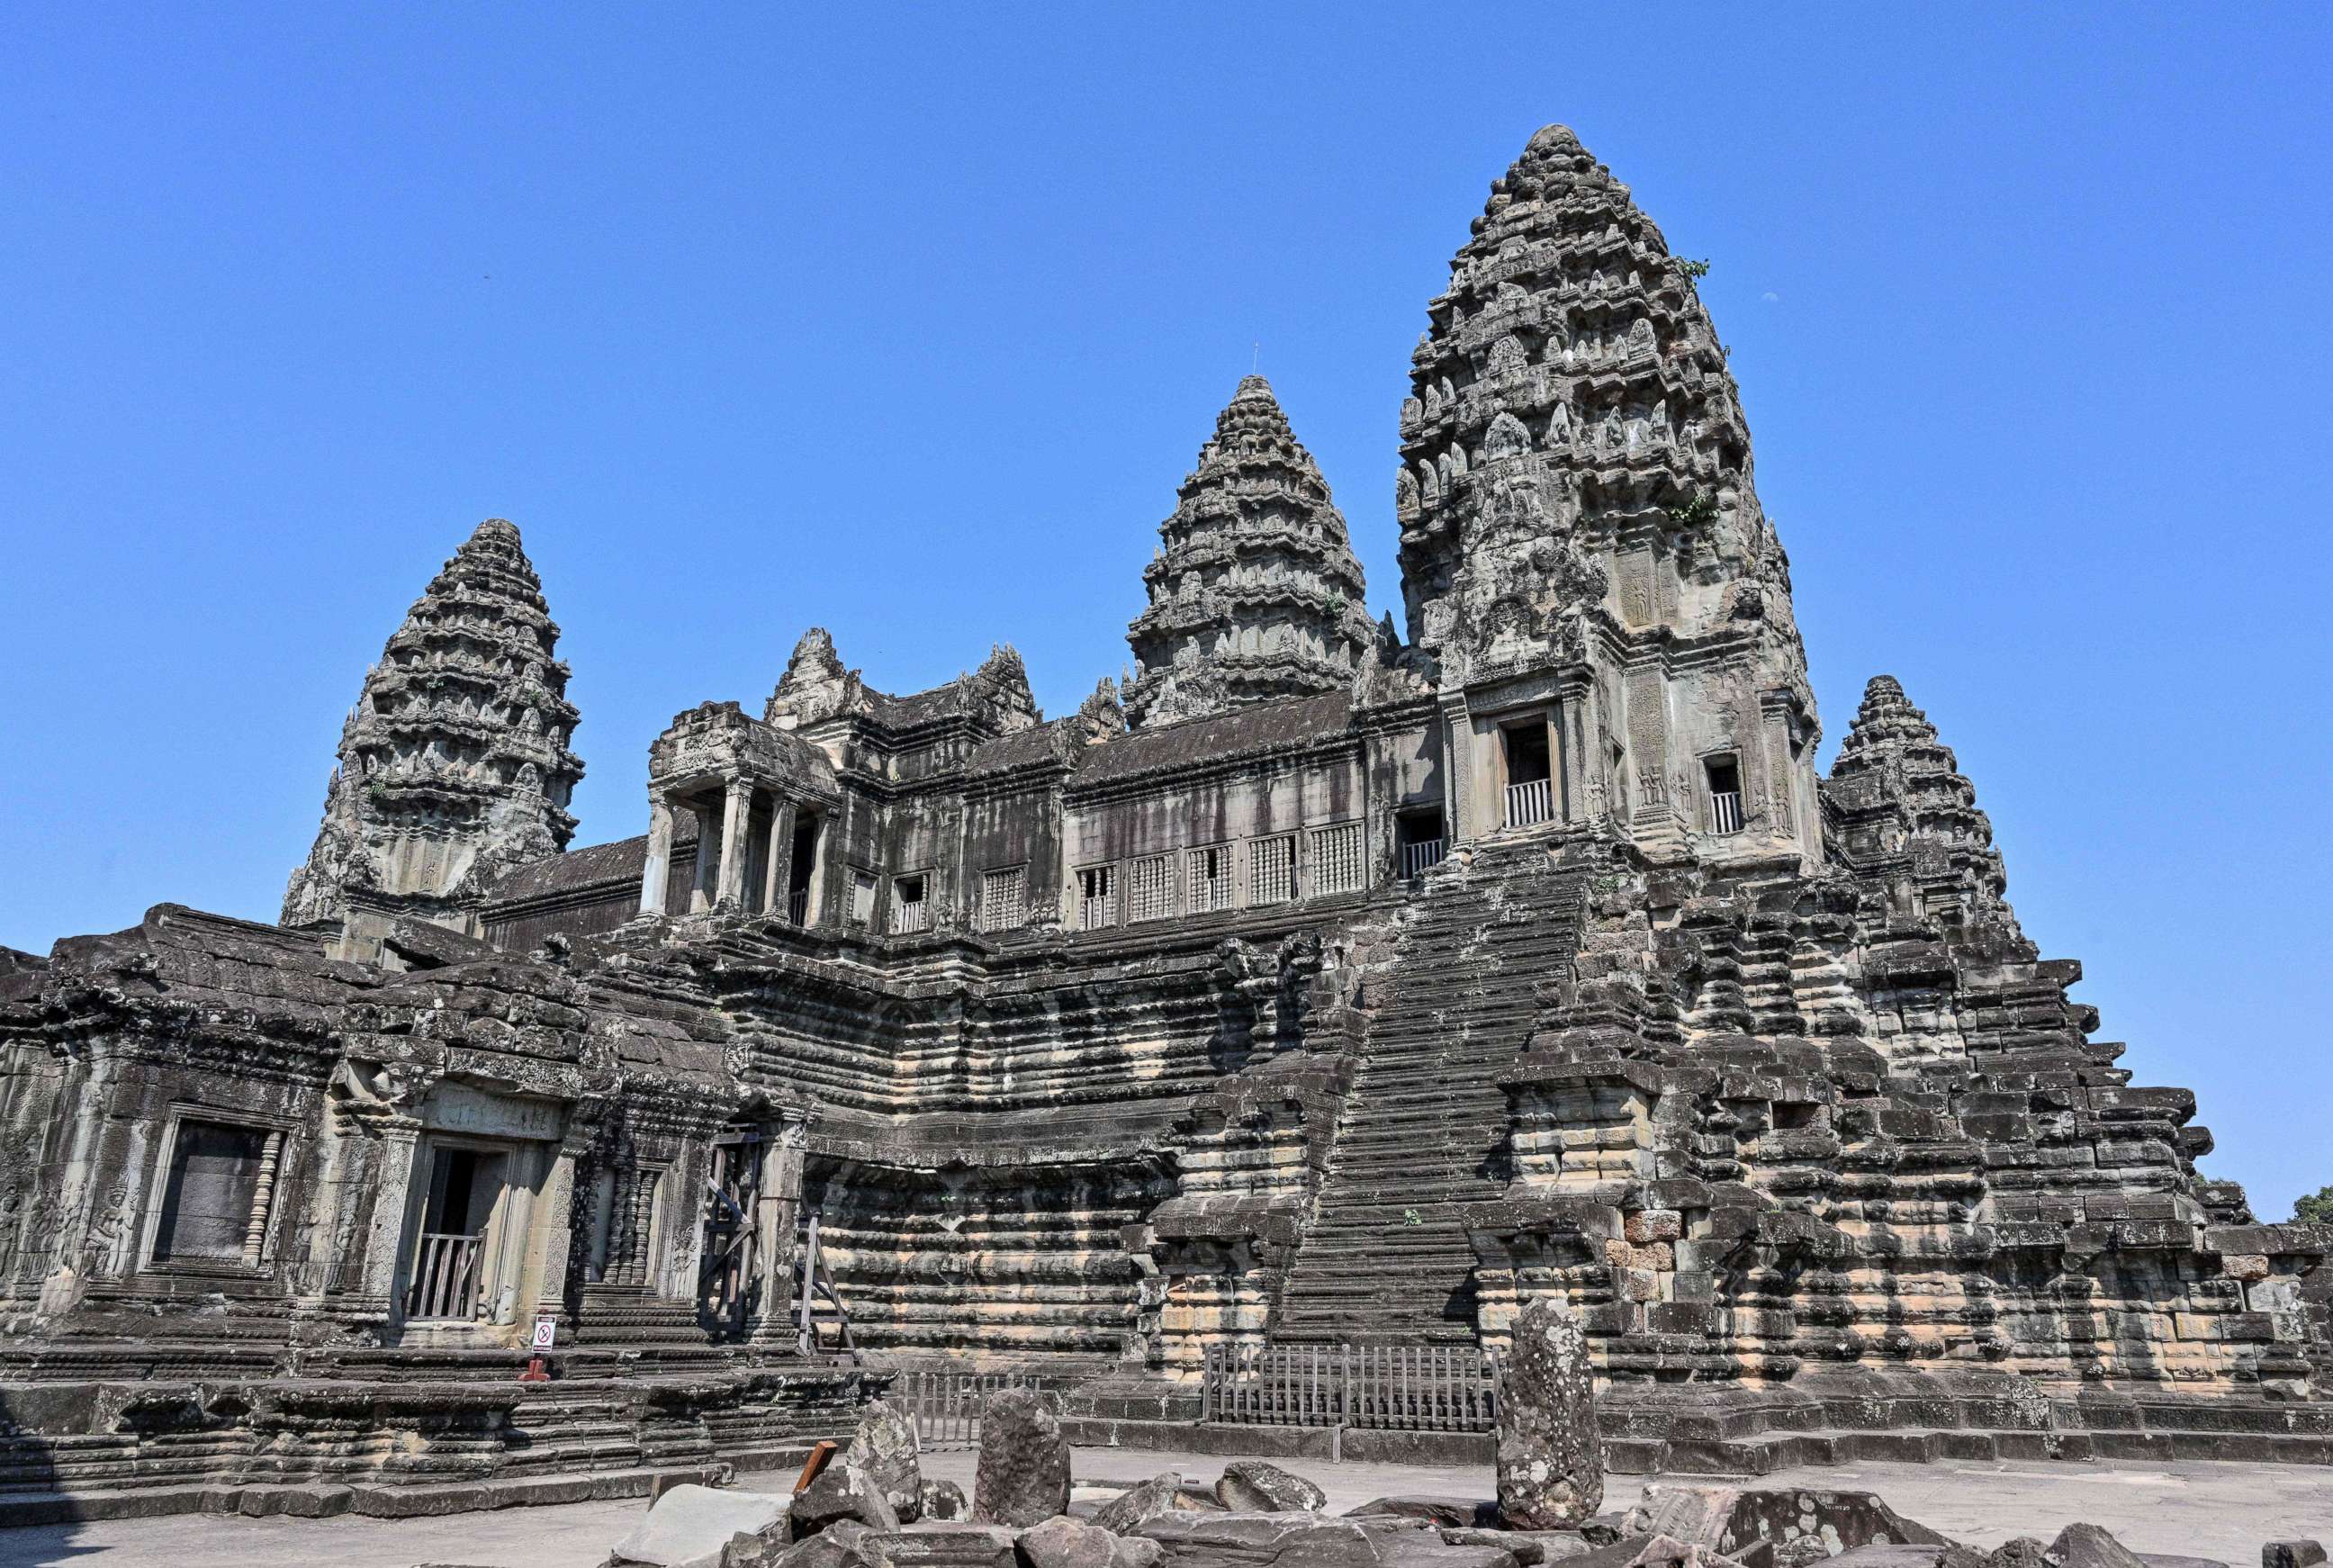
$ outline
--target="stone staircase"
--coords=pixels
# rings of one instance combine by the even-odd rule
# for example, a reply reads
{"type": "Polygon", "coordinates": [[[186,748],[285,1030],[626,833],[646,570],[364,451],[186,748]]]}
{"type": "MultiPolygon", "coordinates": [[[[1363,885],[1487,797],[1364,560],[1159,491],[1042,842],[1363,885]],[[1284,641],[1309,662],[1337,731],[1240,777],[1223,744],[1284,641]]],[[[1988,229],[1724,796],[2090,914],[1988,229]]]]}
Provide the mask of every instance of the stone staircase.
{"type": "Polygon", "coordinates": [[[1449,861],[1429,876],[1398,937],[1397,958],[1339,1121],[1329,1167],[1271,1330],[1275,1342],[1474,1345],[1473,1255],[1464,1229],[1464,1206],[1497,1197],[1505,1186],[1506,1100],[1495,1079],[1520,1053],[1540,1005],[1535,986],[1570,967],[1579,950],[1585,877],[1556,872],[1545,836],[1478,845],[1471,867],[1449,861]]]}

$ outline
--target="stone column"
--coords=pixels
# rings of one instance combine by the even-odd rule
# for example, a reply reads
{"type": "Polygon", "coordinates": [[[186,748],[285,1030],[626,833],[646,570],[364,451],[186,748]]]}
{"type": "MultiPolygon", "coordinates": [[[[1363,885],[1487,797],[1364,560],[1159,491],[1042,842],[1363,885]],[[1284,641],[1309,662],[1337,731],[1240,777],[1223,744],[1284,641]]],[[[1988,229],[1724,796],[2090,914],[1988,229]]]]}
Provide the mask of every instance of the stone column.
{"type": "Polygon", "coordinates": [[[564,1307],[565,1283],[573,1236],[576,1178],[579,1157],[588,1143],[588,1130],[571,1108],[567,1133],[552,1157],[539,1198],[529,1206],[529,1227],[518,1306],[517,1326],[523,1336],[538,1315],[552,1314],[564,1330],[571,1321],[564,1307]]]}
{"type": "Polygon", "coordinates": [[[1471,722],[1463,693],[1444,693],[1438,700],[1442,734],[1445,854],[1463,840],[1482,830],[1470,808],[1471,796],[1477,784],[1473,774],[1471,722]]]}
{"type": "Polygon", "coordinates": [[[761,1192],[756,1207],[756,1253],[763,1276],[755,1312],[747,1332],[748,1342],[761,1345],[791,1344],[794,1339],[795,1275],[800,1265],[796,1252],[810,1115],[805,1110],[782,1109],[777,1136],[764,1145],[761,1192]]]}
{"type": "Polygon", "coordinates": [[[660,791],[651,795],[651,816],[642,879],[640,913],[659,915],[665,912],[674,829],[673,804],[660,791]]]}
{"type": "Polygon", "coordinates": [[[749,858],[753,787],[749,782],[740,777],[728,781],[725,793],[715,898],[716,907],[734,911],[743,908],[749,858]]]}
{"type": "Polygon", "coordinates": [[[771,837],[765,875],[763,911],[784,919],[792,918],[786,903],[791,882],[790,871],[796,811],[793,802],[773,794],[770,827],[771,837]]]}
{"type": "Polygon", "coordinates": [[[337,1320],[386,1324],[401,1318],[399,1267],[403,1260],[402,1245],[422,1126],[418,1117],[366,1107],[352,1113],[367,1125],[363,1133],[343,1125],[348,1166],[339,1178],[343,1228],[332,1238],[338,1254],[325,1284],[324,1313],[337,1320]]]}
{"type": "Polygon", "coordinates": [[[720,850],[720,815],[704,805],[691,805],[699,828],[693,880],[690,913],[702,912],[711,908],[715,899],[720,850]]]}
{"type": "Polygon", "coordinates": [[[1590,783],[1599,762],[1589,755],[1584,720],[1591,683],[1582,675],[1565,680],[1559,689],[1556,726],[1560,750],[1561,817],[1570,823],[1583,821],[1592,813],[1590,783]]]}

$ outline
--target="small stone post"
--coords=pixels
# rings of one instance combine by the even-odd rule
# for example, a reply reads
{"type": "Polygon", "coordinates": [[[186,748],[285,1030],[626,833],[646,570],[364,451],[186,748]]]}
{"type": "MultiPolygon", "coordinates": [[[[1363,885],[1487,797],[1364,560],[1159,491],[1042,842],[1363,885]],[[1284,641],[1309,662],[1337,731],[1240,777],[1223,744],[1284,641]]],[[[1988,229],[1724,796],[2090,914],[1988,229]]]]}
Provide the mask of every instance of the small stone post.
{"type": "Polygon", "coordinates": [[[1514,1323],[1512,1350],[1504,1366],[1498,1406],[1495,1455],[1500,1515],[1508,1529],[1553,1530],[1575,1528],[1598,1513],[1604,1493],[1599,1427],[1594,1403],[1594,1379],[1585,1336],[1576,1318],[1560,1304],[1541,1296],[1530,1302],[1514,1323]]]}

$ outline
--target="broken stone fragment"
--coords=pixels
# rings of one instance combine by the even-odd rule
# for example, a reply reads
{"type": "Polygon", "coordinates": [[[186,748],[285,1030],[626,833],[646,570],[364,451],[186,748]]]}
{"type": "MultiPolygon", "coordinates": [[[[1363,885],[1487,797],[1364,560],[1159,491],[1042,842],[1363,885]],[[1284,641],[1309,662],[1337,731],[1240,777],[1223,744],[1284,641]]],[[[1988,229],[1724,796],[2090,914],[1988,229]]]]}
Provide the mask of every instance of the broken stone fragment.
{"type": "Polygon", "coordinates": [[[1053,1516],[1022,1532],[1019,1538],[1019,1550],[1028,1568],[1115,1568],[1118,1537],[1110,1531],[1066,1516],[1053,1516]]]}
{"type": "Polygon", "coordinates": [[[1603,1498],[1603,1470],[1592,1372],[1586,1339],[1576,1318],[1551,1300],[1533,1299],[1516,1318],[1498,1402],[1495,1453],[1501,1521],[1512,1527],[1541,1530],[1576,1527],[1595,1515],[1603,1498]]]}
{"type": "Polygon", "coordinates": [[[1181,1508],[1182,1480],[1178,1473],[1168,1471],[1129,1488],[1092,1514],[1091,1524],[1122,1535],[1131,1534],[1138,1525],[1153,1517],[1181,1508]]]}
{"type": "Polygon", "coordinates": [[[2314,1538],[2271,1542],[2264,1544],[2261,1553],[2262,1568],[2318,1568],[2328,1562],[2327,1550],[2314,1538]]]}
{"type": "Polygon", "coordinates": [[[962,1524],[937,1525],[926,1523],[895,1534],[869,1535],[865,1549],[883,1568],[1022,1568],[1014,1531],[1003,1527],[962,1524]]]}
{"type": "Polygon", "coordinates": [[[984,1408],[974,1497],[974,1517],[977,1522],[1031,1526],[1068,1510],[1070,1479],[1069,1446],[1047,1401],[1033,1390],[1013,1388],[992,1396],[984,1408]]]}
{"type": "Polygon", "coordinates": [[[912,1523],[921,1515],[923,1483],[919,1460],[919,1445],[913,1422],[902,1409],[886,1400],[876,1400],[863,1408],[852,1439],[840,1457],[841,1463],[861,1470],[874,1482],[902,1523],[912,1523]]]}
{"type": "Polygon", "coordinates": [[[841,1519],[810,1538],[798,1542],[769,1560],[768,1568],[886,1568],[872,1550],[877,1533],[857,1520],[841,1519]]]}
{"type": "Polygon", "coordinates": [[[2068,1525],[2043,1553],[2043,1561],[2052,1568],[2146,1568],[2139,1557],[2102,1527],[2085,1523],[2068,1525]]]}
{"type": "MultiPolygon", "coordinates": [[[[1138,1526],[1138,1536],[1157,1542],[1176,1568],[1268,1568],[1276,1563],[1282,1568],[1374,1568],[1391,1560],[1382,1542],[1359,1522],[1305,1514],[1198,1513],[1177,1511],[1156,1515],[1138,1526]]],[[[1419,1534],[1439,1548],[1439,1540],[1419,1534]]]]}
{"type": "Polygon", "coordinates": [[[918,1516],[925,1521],[959,1521],[969,1517],[969,1504],[961,1487],[951,1480],[925,1478],[919,1487],[918,1516]]]}
{"type": "Polygon", "coordinates": [[[1401,1496],[1375,1498],[1346,1512],[1345,1518],[1382,1517],[1407,1518],[1439,1526],[1492,1528],[1500,1524],[1498,1505],[1494,1501],[1454,1497],[1401,1496]]]}
{"type": "Polygon", "coordinates": [[[790,1512],[788,1498],[775,1494],[724,1490],[691,1484],[670,1487],[654,1502],[634,1528],[616,1544],[612,1553],[619,1561],[669,1568],[706,1559],[716,1562],[733,1537],[739,1534],[784,1536],[790,1512]]]}
{"type": "Polygon", "coordinates": [[[1945,1545],[1942,1534],[1900,1516],[1873,1493],[1800,1488],[1741,1488],[1718,1486],[1657,1485],[1647,1486],[1640,1502],[1629,1511],[1621,1526],[1623,1535],[1661,1534],[1733,1556],[1750,1568],[1806,1568],[1804,1564],[1866,1545],[1945,1545]]]}
{"type": "Polygon", "coordinates": [[[1464,1526],[1440,1528],[1440,1538],[1450,1545],[1491,1546],[1510,1553],[1523,1568],[1539,1568],[1588,1554],[1592,1546],[1581,1534],[1567,1532],[1527,1532],[1464,1526]]]}
{"type": "Polygon", "coordinates": [[[890,1532],[899,1529],[900,1520],[878,1484],[866,1472],[845,1461],[830,1462],[808,1486],[792,1498],[792,1517],[797,1535],[813,1534],[840,1521],[852,1520],[877,1531],[890,1532]]]}
{"type": "Polygon", "coordinates": [[[1301,1477],[1261,1459],[1238,1460],[1227,1465],[1216,1486],[1215,1496],[1226,1509],[1236,1512],[1317,1512],[1326,1506],[1326,1495],[1320,1487],[1301,1477]]]}

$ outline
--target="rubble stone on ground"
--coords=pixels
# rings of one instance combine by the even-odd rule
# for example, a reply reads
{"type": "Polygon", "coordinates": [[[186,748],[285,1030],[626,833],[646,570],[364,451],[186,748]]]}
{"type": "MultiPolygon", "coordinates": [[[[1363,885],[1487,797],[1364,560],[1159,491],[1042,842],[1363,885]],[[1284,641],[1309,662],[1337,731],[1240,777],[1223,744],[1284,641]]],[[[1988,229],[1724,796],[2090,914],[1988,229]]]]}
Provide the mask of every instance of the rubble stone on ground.
{"type": "Polygon", "coordinates": [[[926,1477],[919,1486],[918,1517],[929,1521],[961,1521],[968,1518],[971,1506],[961,1487],[952,1480],[926,1477]]]}
{"type": "Polygon", "coordinates": [[[1216,1485],[1215,1496],[1225,1508],[1236,1512],[1316,1512],[1326,1506],[1326,1494],[1311,1481],[1262,1459],[1241,1459],[1227,1464],[1216,1485]]]}
{"type": "Polygon", "coordinates": [[[868,1473],[849,1463],[838,1459],[828,1464],[806,1488],[793,1496],[792,1515],[797,1535],[812,1534],[841,1520],[852,1520],[878,1532],[896,1532],[902,1524],[881,1486],[868,1473]]]}
{"type": "Polygon", "coordinates": [[[1114,1568],[1119,1539],[1114,1532],[1066,1516],[1055,1516],[1022,1531],[1018,1541],[1021,1553],[1030,1568],[1114,1568]]]}
{"type": "Polygon", "coordinates": [[[1180,1474],[1170,1470],[1133,1486],[1099,1508],[1091,1516],[1091,1523],[1122,1535],[1131,1533],[1137,1525],[1148,1519],[1183,1507],[1184,1486],[1180,1474]]]}
{"type": "Polygon", "coordinates": [[[783,1534],[789,1518],[789,1498],[780,1495],[683,1485],[669,1487],[652,1504],[634,1527],[614,1544],[613,1554],[621,1561],[672,1568],[711,1556],[716,1560],[723,1547],[736,1534],[783,1534]]]}
{"type": "Polygon", "coordinates": [[[919,1443],[913,1422],[906,1411],[888,1399],[870,1401],[863,1409],[850,1442],[840,1457],[840,1462],[859,1469],[876,1484],[901,1523],[912,1523],[921,1515],[923,1482],[919,1457],[919,1443]]]}
{"type": "Polygon", "coordinates": [[[2266,1543],[2262,1548],[2262,1568],[2318,1568],[2328,1562],[2327,1551],[2318,1540],[2306,1538],[2266,1543]]]}

